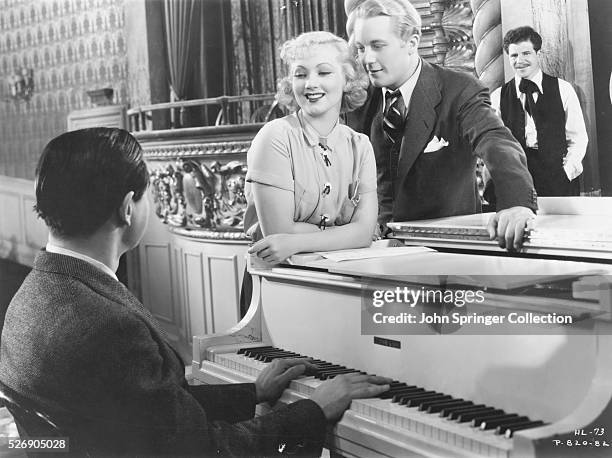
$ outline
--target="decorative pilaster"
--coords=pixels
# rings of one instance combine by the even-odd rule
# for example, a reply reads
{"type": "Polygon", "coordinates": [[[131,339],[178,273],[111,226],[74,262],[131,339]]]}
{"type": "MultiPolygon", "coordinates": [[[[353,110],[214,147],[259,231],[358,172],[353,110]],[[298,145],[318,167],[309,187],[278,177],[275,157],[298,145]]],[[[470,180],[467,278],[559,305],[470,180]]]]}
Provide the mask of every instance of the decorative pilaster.
{"type": "Polygon", "coordinates": [[[492,90],[504,84],[503,53],[502,45],[503,39],[501,17],[501,9],[500,0],[470,0],[471,8],[474,16],[473,27],[473,35],[476,46],[475,63],[476,74],[482,82],[492,90]]]}
{"type": "Polygon", "coordinates": [[[434,18],[431,24],[431,28],[434,30],[433,47],[433,51],[436,58],[436,63],[440,65],[444,65],[447,52],[449,48],[449,41],[445,33],[443,26],[443,18],[448,1],[446,0],[431,0],[430,5],[430,11],[434,18]]]}
{"type": "Polygon", "coordinates": [[[473,19],[472,12],[468,0],[456,0],[447,7],[442,20],[442,26],[449,42],[448,50],[446,54],[445,66],[450,67],[472,73],[474,72],[474,56],[476,49],[473,38],[472,27],[473,19]]]}

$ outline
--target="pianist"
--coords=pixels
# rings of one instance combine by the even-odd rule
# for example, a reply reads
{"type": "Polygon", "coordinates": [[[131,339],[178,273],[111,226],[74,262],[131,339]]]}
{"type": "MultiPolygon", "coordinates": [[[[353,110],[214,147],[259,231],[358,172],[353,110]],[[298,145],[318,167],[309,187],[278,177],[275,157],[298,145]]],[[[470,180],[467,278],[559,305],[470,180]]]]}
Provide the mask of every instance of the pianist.
{"type": "MultiPolygon", "coordinates": [[[[279,360],[267,367],[253,384],[188,386],[184,377],[184,365],[151,315],[115,276],[120,256],[140,242],[149,214],[149,200],[145,194],[149,177],[140,145],[126,130],[97,128],[63,133],[44,148],[36,173],[36,211],[49,228],[48,245],[37,256],[33,269],[9,305],[2,333],[0,353],[0,380],[5,391],[12,390],[49,417],[68,438],[73,455],[190,455],[253,456],[285,453],[320,454],[327,422],[339,419],[354,397],[376,396],[388,388],[389,379],[354,374],[323,383],[311,396],[253,420],[256,402],[276,401],[290,380],[302,374],[312,363],[299,359],[279,360]]],[[[16,420],[24,426],[28,413],[16,412],[16,420]]],[[[30,435],[42,435],[29,429],[30,435]]]]}

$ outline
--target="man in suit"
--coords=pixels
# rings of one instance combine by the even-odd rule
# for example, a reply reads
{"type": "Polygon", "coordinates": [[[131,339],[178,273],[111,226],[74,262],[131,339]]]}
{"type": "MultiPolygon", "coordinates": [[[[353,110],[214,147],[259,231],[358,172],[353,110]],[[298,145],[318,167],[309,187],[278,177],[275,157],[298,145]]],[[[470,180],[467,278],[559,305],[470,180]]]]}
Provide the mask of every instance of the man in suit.
{"type": "Polygon", "coordinates": [[[487,89],[472,76],[427,63],[419,57],[418,48],[421,31],[421,18],[408,0],[347,0],[346,7],[350,12],[347,24],[350,40],[372,83],[369,99],[361,109],[348,119],[348,123],[357,130],[368,134],[373,144],[377,162],[380,222],[416,220],[481,212],[481,207],[476,185],[476,160],[478,156],[483,158],[497,186],[498,192],[497,201],[499,212],[490,219],[488,228],[491,239],[497,238],[500,245],[511,250],[521,248],[526,222],[534,218],[537,207],[537,198],[521,147],[491,108],[487,89]]]}
{"type": "Polygon", "coordinates": [[[120,256],[140,242],[150,213],[146,192],[149,177],[139,143],[127,132],[119,129],[95,128],[64,133],[46,145],[36,171],[36,211],[49,228],[48,244],[35,259],[34,267],[9,305],[2,334],[0,353],[0,382],[44,411],[68,436],[71,443],[92,455],[189,455],[258,456],[302,452],[319,456],[328,422],[337,421],[354,397],[376,396],[388,388],[389,379],[355,374],[334,379],[317,388],[310,399],[301,400],[253,420],[256,402],[275,402],[291,379],[300,375],[313,364],[299,359],[279,360],[269,365],[252,384],[188,386],[185,379],[183,363],[152,316],[115,276],[120,256]]]}
{"type": "Polygon", "coordinates": [[[491,94],[492,106],[498,110],[505,124],[521,144],[526,154],[528,167],[533,179],[538,196],[568,196],[580,194],[579,177],[583,170],[582,161],[585,155],[588,142],[588,137],[578,97],[570,83],[542,72],[540,65],[540,51],[542,44],[542,38],[532,27],[517,27],[507,32],[504,38],[503,47],[515,72],[515,77],[491,94]]]}

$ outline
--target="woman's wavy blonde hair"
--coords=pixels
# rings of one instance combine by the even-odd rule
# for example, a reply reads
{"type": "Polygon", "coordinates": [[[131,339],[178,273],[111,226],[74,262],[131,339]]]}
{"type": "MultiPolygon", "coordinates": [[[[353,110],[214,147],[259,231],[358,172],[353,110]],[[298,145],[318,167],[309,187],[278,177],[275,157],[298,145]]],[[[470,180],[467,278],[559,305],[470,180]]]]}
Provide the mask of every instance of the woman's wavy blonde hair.
{"type": "Polygon", "coordinates": [[[292,110],[297,109],[297,103],[293,91],[290,70],[292,63],[306,52],[312,52],[314,46],[331,45],[337,50],[346,81],[343,93],[341,108],[342,113],[354,110],[364,104],[367,97],[367,89],[369,85],[369,80],[363,68],[355,59],[350,51],[348,43],[343,39],[329,32],[321,31],[304,33],[293,39],[287,41],[280,47],[280,58],[284,65],[285,76],[279,80],[276,97],[278,103],[292,110]]]}

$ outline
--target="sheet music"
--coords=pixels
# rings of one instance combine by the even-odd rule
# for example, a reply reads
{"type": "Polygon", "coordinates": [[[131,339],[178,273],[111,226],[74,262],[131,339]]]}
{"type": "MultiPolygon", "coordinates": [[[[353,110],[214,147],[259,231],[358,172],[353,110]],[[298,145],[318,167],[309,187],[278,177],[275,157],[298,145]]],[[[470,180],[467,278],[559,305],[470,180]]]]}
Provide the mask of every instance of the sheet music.
{"type": "Polygon", "coordinates": [[[430,248],[419,246],[403,246],[405,247],[384,248],[386,247],[376,248],[368,248],[341,250],[326,252],[318,252],[317,254],[326,259],[338,262],[351,260],[355,260],[377,258],[390,257],[436,251],[430,248]]]}
{"type": "Polygon", "coordinates": [[[400,241],[393,239],[373,241],[370,247],[363,248],[329,251],[324,251],[309,253],[300,253],[292,256],[286,261],[290,264],[295,265],[304,265],[316,261],[327,260],[337,262],[366,259],[392,257],[396,256],[436,251],[434,249],[421,246],[406,246],[400,241]]]}

